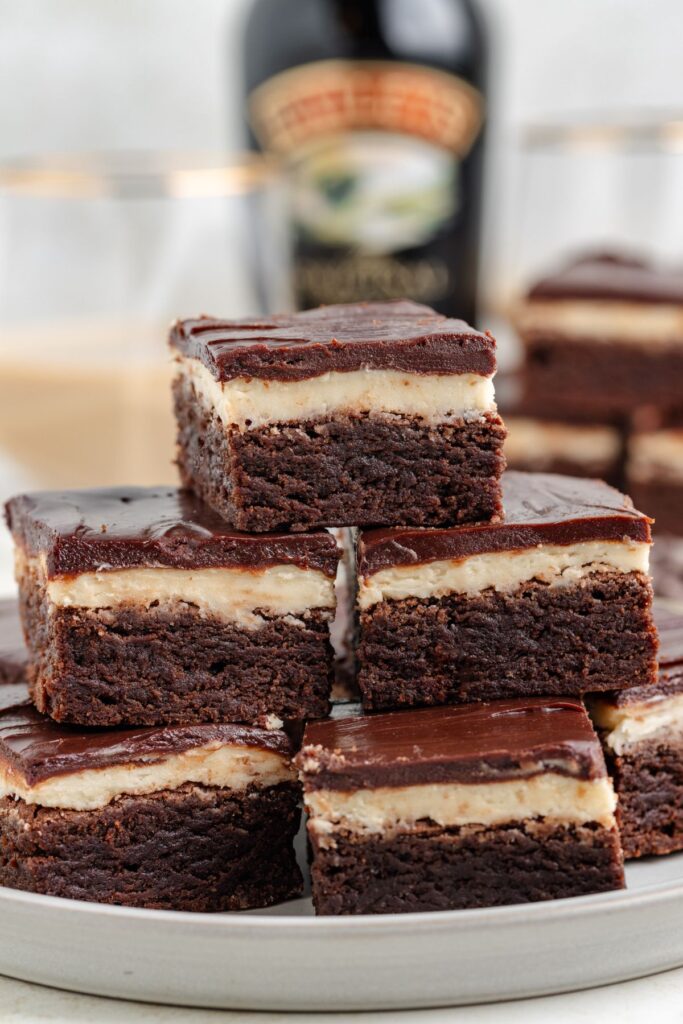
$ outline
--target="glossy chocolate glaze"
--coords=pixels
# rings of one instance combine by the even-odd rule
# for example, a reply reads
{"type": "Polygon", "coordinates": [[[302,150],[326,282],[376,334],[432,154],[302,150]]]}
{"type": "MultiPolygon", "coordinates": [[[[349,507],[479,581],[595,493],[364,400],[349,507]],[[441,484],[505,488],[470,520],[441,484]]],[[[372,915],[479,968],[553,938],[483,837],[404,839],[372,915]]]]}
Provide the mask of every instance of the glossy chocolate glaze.
{"type": "Polygon", "coordinates": [[[192,493],[168,486],[37,492],[13,498],[6,506],[7,520],[17,542],[31,555],[46,555],[48,576],[68,575],[91,571],[137,567],[172,567],[193,569],[217,567],[255,569],[284,564],[319,570],[334,578],[340,554],[334,537],[326,531],[296,534],[248,534],[234,531],[215,513],[192,493]]]}
{"type": "Polygon", "coordinates": [[[658,682],[654,685],[634,687],[610,695],[604,700],[619,708],[683,693],[683,612],[676,611],[656,600],[654,607],[654,620],[659,633],[660,643],[658,656],[659,664],[658,682]]]}
{"type": "Polygon", "coordinates": [[[605,768],[600,746],[581,701],[573,698],[524,698],[469,705],[438,707],[378,714],[350,714],[347,707],[339,717],[307,724],[298,764],[303,768],[305,788],[341,790],[447,782],[479,783],[531,777],[548,771],[587,780],[605,776],[605,768]]]}
{"type": "Polygon", "coordinates": [[[651,520],[634,509],[629,499],[602,481],[551,474],[529,473],[510,470],[503,474],[502,483],[505,516],[503,522],[445,529],[393,528],[362,531],[358,548],[359,570],[361,576],[368,576],[390,566],[420,564],[438,560],[460,559],[483,553],[530,548],[542,544],[566,545],[595,540],[628,540],[649,542],[651,520]]]}
{"type": "Polygon", "coordinates": [[[566,264],[557,271],[538,281],[529,291],[528,298],[534,300],[588,299],[643,303],[683,304],[683,267],[660,267],[650,262],[617,254],[595,253],[582,256],[566,264]]]}
{"type": "Polygon", "coordinates": [[[490,334],[477,332],[463,321],[445,318],[426,306],[402,300],[398,301],[326,306],[296,314],[274,316],[265,320],[228,321],[204,317],[176,322],[171,329],[170,346],[185,356],[201,360],[218,382],[240,377],[285,381],[305,380],[332,371],[343,372],[368,368],[427,374],[492,374],[496,368],[495,341],[490,334]]]}
{"type": "Polygon", "coordinates": [[[17,603],[15,599],[0,600],[0,684],[13,684],[23,681],[27,662],[27,656],[17,603]]]}
{"type": "Polygon", "coordinates": [[[127,764],[153,763],[188,750],[214,743],[274,751],[290,758],[296,748],[287,732],[237,724],[200,724],[196,725],[117,729],[89,728],[58,723],[37,711],[31,703],[25,685],[0,687],[0,760],[32,785],[55,776],[127,764]]]}

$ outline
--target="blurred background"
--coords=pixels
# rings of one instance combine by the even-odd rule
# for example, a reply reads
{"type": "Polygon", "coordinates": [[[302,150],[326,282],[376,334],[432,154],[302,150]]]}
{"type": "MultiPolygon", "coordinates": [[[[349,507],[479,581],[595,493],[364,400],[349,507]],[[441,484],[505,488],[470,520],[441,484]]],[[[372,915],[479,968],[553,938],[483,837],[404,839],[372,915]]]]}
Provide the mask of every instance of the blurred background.
{"type": "Polygon", "coordinates": [[[513,368],[520,355],[506,316],[518,295],[555,260],[584,247],[620,247],[683,264],[683,5],[677,0],[574,0],[570,5],[533,0],[375,0],[365,3],[330,0],[97,0],[0,0],[0,498],[22,488],[174,480],[165,334],[170,318],[204,312],[238,317],[320,302],[401,293],[430,303],[499,333],[503,368],[513,368]],[[359,57],[385,60],[380,111],[375,80],[341,81],[339,61],[359,57]],[[372,103],[371,131],[359,146],[356,132],[372,103]],[[354,108],[345,121],[333,107],[340,96],[354,108]],[[321,61],[314,81],[291,73],[321,61]],[[352,41],[367,35],[360,52],[352,41]]]}

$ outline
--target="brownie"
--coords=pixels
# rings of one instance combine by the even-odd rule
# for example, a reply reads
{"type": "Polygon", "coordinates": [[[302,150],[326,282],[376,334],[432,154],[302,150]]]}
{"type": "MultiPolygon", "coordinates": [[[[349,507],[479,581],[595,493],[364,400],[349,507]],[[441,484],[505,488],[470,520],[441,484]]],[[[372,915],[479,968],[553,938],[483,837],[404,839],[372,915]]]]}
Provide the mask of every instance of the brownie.
{"type": "Polygon", "coordinates": [[[603,416],[606,411],[628,417],[637,406],[651,403],[662,406],[679,404],[683,388],[683,268],[667,267],[619,254],[589,253],[571,261],[535,283],[517,311],[516,323],[525,348],[525,381],[528,394],[553,404],[558,410],[578,408],[603,416]]]}
{"type": "Polygon", "coordinates": [[[25,681],[27,662],[27,654],[22,630],[17,602],[13,599],[0,600],[0,684],[15,684],[25,681]]]}
{"type": "Polygon", "coordinates": [[[228,321],[206,318],[178,321],[171,330],[170,343],[178,364],[174,390],[178,435],[178,463],[182,480],[235,527],[244,531],[305,530],[317,527],[398,524],[430,526],[489,520],[499,515],[504,428],[495,406],[492,379],[496,367],[494,338],[410,301],[335,305],[260,321],[228,321]]]}
{"type": "Polygon", "coordinates": [[[29,681],[37,707],[59,721],[101,726],[226,721],[258,722],[270,714],[287,720],[327,714],[332,677],[332,650],[328,633],[335,606],[334,586],[339,556],[337,542],[330,533],[251,535],[236,532],[191,493],[170,488],[131,488],[35,493],[11,499],[6,510],[15,541],[22,616],[29,647],[29,681]]]}
{"type": "Polygon", "coordinates": [[[619,801],[618,818],[625,857],[634,858],[654,854],[665,854],[683,849],[683,613],[656,602],[655,619],[660,635],[659,676],[655,686],[629,688],[623,691],[594,698],[590,702],[591,714],[599,730],[619,801]]]}
{"type": "Polygon", "coordinates": [[[297,761],[302,779],[312,854],[313,900],[317,914],[397,913],[481,907],[551,899],[621,888],[624,884],[621,850],[614,815],[615,798],[598,741],[580,700],[569,698],[527,698],[448,708],[432,708],[372,715],[348,714],[308,725],[297,761]]]}
{"type": "Polygon", "coordinates": [[[651,520],[635,510],[629,499],[603,482],[557,475],[507,471],[503,479],[505,519],[499,523],[444,530],[397,529],[361,531],[358,554],[360,631],[359,682],[365,709],[453,703],[533,695],[561,695],[617,689],[656,681],[657,638],[651,612],[652,590],[648,572],[651,520]]]}
{"type": "Polygon", "coordinates": [[[7,686],[0,691],[0,881],[2,885],[50,895],[120,905],[173,910],[224,911],[266,906],[300,895],[302,883],[292,844],[299,825],[299,787],[292,767],[293,743],[286,732],[233,724],[205,724],[156,728],[100,730],[55,723],[31,706],[25,686],[7,686]]]}

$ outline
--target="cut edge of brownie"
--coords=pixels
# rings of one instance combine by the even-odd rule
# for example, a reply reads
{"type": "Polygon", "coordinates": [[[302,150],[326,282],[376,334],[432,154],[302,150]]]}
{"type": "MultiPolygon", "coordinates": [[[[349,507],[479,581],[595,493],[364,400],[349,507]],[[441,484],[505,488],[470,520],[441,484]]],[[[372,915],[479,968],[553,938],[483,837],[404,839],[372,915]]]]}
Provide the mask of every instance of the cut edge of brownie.
{"type": "Polygon", "coordinates": [[[492,827],[475,825],[452,828],[424,825],[410,831],[361,836],[340,830],[322,840],[311,834],[313,852],[312,873],[314,906],[318,914],[358,914],[439,911],[542,901],[614,890],[624,887],[623,862],[618,831],[599,824],[571,825],[529,820],[492,827]]]}
{"type": "Polygon", "coordinates": [[[663,855],[683,850],[683,734],[672,736],[655,736],[631,745],[618,755],[605,744],[605,754],[618,798],[617,817],[625,859],[634,859],[652,855],[663,855]]]}
{"type": "Polygon", "coordinates": [[[554,586],[531,580],[509,593],[490,589],[474,595],[453,594],[429,599],[385,600],[361,611],[358,681],[366,710],[537,695],[574,695],[592,691],[616,690],[657,681],[657,633],[651,614],[652,588],[650,579],[640,572],[597,571],[568,586],[554,586]]]}
{"type": "Polygon", "coordinates": [[[188,784],[178,789],[157,792],[144,796],[122,796],[101,809],[81,811],[43,807],[8,798],[0,799],[0,885],[48,895],[125,906],[203,912],[216,912],[268,906],[301,895],[302,877],[294,855],[293,840],[299,826],[299,789],[295,782],[237,792],[188,784]]]}
{"type": "Polygon", "coordinates": [[[529,395],[542,394],[549,403],[557,398],[558,408],[571,408],[573,403],[585,410],[594,409],[597,415],[605,415],[606,411],[629,416],[634,408],[643,403],[643,395],[649,402],[672,406],[680,403],[680,380],[683,373],[683,343],[679,341],[651,346],[645,336],[641,345],[617,341],[603,341],[599,338],[576,338],[558,332],[534,330],[523,332],[523,340],[526,351],[525,374],[525,389],[529,395]]]}
{"type": "Polygon", "coordinates": [[[287,720],[327,715],[333,679],[333,654],[329,634],[329,610],[314,609],[290,623],[285,616],[270,619],[254,631],[208,616],[200,616],[186,606],[150,608],[85,609],[53,606],[40,587],[27,579],[20,587],[22,611],[30,644],[29,687],[37,708],[57,720],[96,726],[179,724],[207,721],[255,722],[270,714],[287,720]]]}
{"type": "Polygon", "coordinates": [[[499,414],[491,412],[431,426],[419,418],[388,414],[337,415],[325,418],[266,426],[242,432],[226,428],[215,412],[207,408],[190,383],[179,376],[174,383],[174,399],[178,431],[177,462],[182,480],[237,529],[260,533],[286,527],[297,532],[318,527],[396,524],[430,526],[496,520],[502,513],[500,477],[504,467],[505,428],[499,414]]]}

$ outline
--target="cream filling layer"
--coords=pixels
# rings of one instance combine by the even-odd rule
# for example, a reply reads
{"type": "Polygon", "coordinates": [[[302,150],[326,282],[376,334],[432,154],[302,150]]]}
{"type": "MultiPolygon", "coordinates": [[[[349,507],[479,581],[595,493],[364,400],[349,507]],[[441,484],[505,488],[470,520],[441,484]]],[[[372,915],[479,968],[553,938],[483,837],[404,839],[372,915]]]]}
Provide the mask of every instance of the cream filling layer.
{"type": "Polygon", "coordinates": [[[505,416],[505,424],[508,432],[504,447],[504,452],[510,465],[518,464],[546,466],[558,459],[588,467],[615,461],[620,452],[620,439],[618,431],[608,426],[571,425],[515,416],[505,416]]]}
{"type": "Polygon", "coordinates": [[[629,440],[629,462],[628,471],[631,478],[643,482],[663,479],[683,483],[683,429],[675,428],[635,434],[629,440]]]}
{"type": "Polygon", "coordinates": [[[635,345],[672,344],[683,344],[683,306],[658,303],[647,304],[630,302],[598,300],[573,300],[531,300],[517,309],[515,319],[518,329],[523,333],[527,331],[541,332],[546,331],[568,337],[610,342],[617,341],[635,345]]]}
{"type": "Polygon", "coordinates": [[[338,828],[360,832],[377,832],[394,829],[409,829],[427,819],[442,827],[456,827],[470,824],[495,825],[535,818],[574,824],[596,822],[612,828],[616,803],[611,781],[606,777],[587,781],[547,772],[530,778],[478,784],[442,783],[393,788],[387,787],[354,791],[314,790],[304,796],[309,819],[309,828],[322,834],[338,828]]]}
{"type": "Polygon", "coordinates": [[[453,593],[471,595],[490,589],[508,593],[526,582],[534,580],[558,587],[572,585],[594,572],[608,571],[648,573],[650,544],[631,541],[591,541],[570,545],[539,545],[533,548],[479,554],[463,559],[441,560],[413,565],[394,566],[359,579],[358,601],[360,609],[366,609],[384,600],[401,600],[413,597],[420,599],[437,598],[453,593]]]}
{"type": "Polygon", "coordinates": [[[20,774],[7,765],[0,766],[0,796],[20,799],[29,804],[76,810],[89,810],[102,807],[121,795],[141,795],[176,789],[187,783],[242,791],[252,784],[265,788],[294,778],[291,762],[280,754],[262,749],[213,743],[175,754],[160,761],[117,765],[54,776],[32,785],[20,774]]]}
{"type": "Polygon", "coordinates": [[[487,412],[496,412],[493,378],[472,374],[411,374],[388,370],[367,369],[345,372],[331,372],[306,380],[289,382],[240,378],[220,383],[200,361],[182,357],[178,362],[179,372],[191,381],[203,404],[217,413],[224,425],[244,430],[269,425],[346,413],[383,413],[416,416],[436,424],[463,417],[475,419],[487,412]]]}
{"type": "MultiPolygon", "coordinates": [[[[310,609],[335,609],[335,581],[318,570],[289,565],[269,567],[257,570],[233,568],[210,568],[195,570],[168,568],[134,568],[82,573],[78,575],[44,579],[48,597],[57,607],[77,607],[91,609],[108,609],[128,605],[147,609],[153,604],[168,606],[181,602],[198,608],[201,614],[212,616],[247,629],[256,629],[266,623],[265,615],[291,618],[293,622],[310,609]]],[[[18,576],[22,575],[22,568],[17,564],[18,576]]],[[[42,562],[41,573],[46,575],[42,562]]]]}
{"type": "Polygon", "coordinates": [[[591,715],[596,725],[602,730],[606,731],[605,742],[617,755],[621,755],[637,744],[662,734],[679,740],[683,739],[683,693],[667,697],[655,697],[650,700],[635,704],[618,707],[598,698],[591,704],[591,715]]]}

